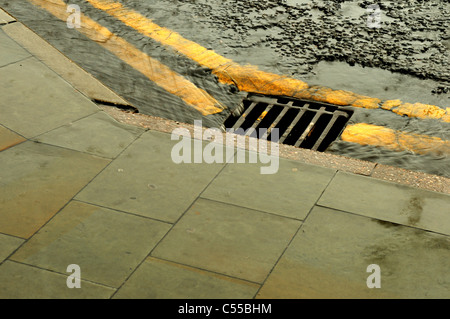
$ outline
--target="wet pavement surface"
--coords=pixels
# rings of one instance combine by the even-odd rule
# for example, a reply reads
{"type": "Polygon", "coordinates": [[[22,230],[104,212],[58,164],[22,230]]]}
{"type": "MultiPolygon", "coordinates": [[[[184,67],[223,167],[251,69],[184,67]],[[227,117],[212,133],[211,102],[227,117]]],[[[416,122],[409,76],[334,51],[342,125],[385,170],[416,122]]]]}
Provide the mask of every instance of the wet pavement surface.
{"type": "MultiPolygon", "coordinates": [[[[304,1],[298,0],[272,1],[170,0],[133,0],[119,2],[151,19],[156,23],[179,33],[183,36],[242,65],[252,64],[264,71],[288,75],[314,85],[326,86],[384,99],[400,99],[406,102],[432,104],[445,108],[450,106],[450,1],[380,1],[381,19],[379,28],[371,28],[367,25],[372,13],[367,10],[372,1],[304,1]]],[[[138,108],[140,113],[191,123],[199,114],[188,107],[177,97],[173,96],[112,54],[53,16],[25,0],[0,0],[1,6],[83,68],[138,108]]],[[[192,61],[146,37],[82,0],[73,0],[64,2],[79,5],[82,12],[132,44],[145,53],[163,63],[209,93],[231,110],[238,105],[243,95],[231,86],[220,84],[215,76],[192,61]]],[[[410,152],[395,152],[371,146],[363,146],[338,140],[326,152],[449,177],[450,160],[448,156],[416,155],[410,152]]],[[[351,121],[381,125],[402,131],[433,136],[446,140],[450,139],[449,124],[438,121],[401,117],[383,110],[356,109],[351,121]]],[[[202,119],[205,126],[220,126],[227,116],[227,112],[202,119]]]]}
{"type": "MultiPolygon", "coordinates": [[[[448,298],[450,289],[449,257],[450,243],[450,216],[448,212],[450,179],[408,171],[334,155],[289,147],[290,157],[280,144],[280,157],[271,158],[278,169],[275,174],[260,174],[268,162],[234,162],[241,150],[249,160],[254,149],[239,144],[220,161],[193,163],[197,156],[190,152],[187,162],[177,164],[172,152],[180,143],[172,138],[173,128],[183,129],[182,135],[195,133],[195,126],[154,117],[153,122],[143,126],[117,122],[111,111],[136,119],[150,116],[128,113],[109,106],[97,106],[92,96],[120,98],[76,65],[60,69],[71,62],[22,24],[0,11],[0,175],[0,298],[45,299],[113,299],[262,299],[257,304],[272,305],[269,299],[342,298],[395,299],[448,298]]],[[[203,135],[204,151],[211,145],[210,137],[203,135]]],[[[178,311],[176,307],[164,307],[164,311],[178,311]]],[[[273,306],[273,313],[280,313],[281,309],[273,306]]],[[[292,306],[299,309],[295,299],[292,306]]]]}

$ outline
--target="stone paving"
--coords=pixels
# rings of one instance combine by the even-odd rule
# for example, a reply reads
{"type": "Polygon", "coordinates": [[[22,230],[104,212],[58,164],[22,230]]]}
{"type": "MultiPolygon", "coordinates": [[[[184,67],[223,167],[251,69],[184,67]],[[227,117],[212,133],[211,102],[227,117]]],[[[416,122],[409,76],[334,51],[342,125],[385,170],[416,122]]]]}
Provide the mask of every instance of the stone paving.
{"type": "MultiPolygon", "coordinates": [[[[15,25],[16,29],[36,37],[0,9],[0,298],[231,298],[235,299],[248,298],[450,298],[450,195],[293,159],[280,158],[278,174],[260,175],[260,164],[216,163],[174,164],[170,152],[176,143],[168,132],[120,123],[93,102],[90,95],[46,64],[33,53],[33,43],[26,49],[2,29],[15,25]],[[367,288],[368,265],[377,264],[381,271],[381,288],[367,288]],[[79,265],[81,272],[81,288],[67,288],[68,265],[79,265]]],[[[107,91],[94,93],[104,96],[115,95],[90,77],[93,84],[84,86],[107,91]]],[[[80,69],[79,78],[87,79],[80,69]]]]}

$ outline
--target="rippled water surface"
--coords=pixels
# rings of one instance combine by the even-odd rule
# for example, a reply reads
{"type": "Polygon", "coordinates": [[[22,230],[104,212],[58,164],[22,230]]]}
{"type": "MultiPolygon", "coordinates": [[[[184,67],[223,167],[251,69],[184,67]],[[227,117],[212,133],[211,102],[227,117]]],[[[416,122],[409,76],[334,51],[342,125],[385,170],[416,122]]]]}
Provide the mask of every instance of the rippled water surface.
{"type": "MultiPolygon", "coordinates": [[[[233,0],[122,0],[123,4],[141,13],[160,25],[172,29],[183,36],[241,64],[253,64],[265,71],[286,75],[303,80],[311,84],[345,90],[382,99],[400,99],[406,102],[432,104],[445,108],[450,107],[450,92],[446,93],[439,88],[450,88],[450,1],[380,1],[381,27],[373,29],[367,27],[368,16],[367,1],[233,0]]],[[[0,0],[0,5],[82,67],[136,106],[143,113],[191,123],[199,114],[185,106],[180,99],[171,95],[110,53],[44,11],[33,6],[26,0],[0,0]]],[[[70,3],[79,5],[84,13],[152,57],[157,59],[211,94],[231,109],[238,105],[242,95],[219,83],[211,73],[179,54],[146,37],[91,6],[83,0],[71,0],[70,3]]],[[[450,177],[450,156],[417,155],[410,152],[396,152],[374,147],[336,141],[327,152],[450,177]]],[[[424,120],[401,117],[388,111],[357,109],[351,121],[380,125],[415,134],[424,134],[450,140],[450,124],[434,120],[424,120]]],[[[211,126],[221,126],[225,115],[206,118],[204,124],[211,126]]]]}

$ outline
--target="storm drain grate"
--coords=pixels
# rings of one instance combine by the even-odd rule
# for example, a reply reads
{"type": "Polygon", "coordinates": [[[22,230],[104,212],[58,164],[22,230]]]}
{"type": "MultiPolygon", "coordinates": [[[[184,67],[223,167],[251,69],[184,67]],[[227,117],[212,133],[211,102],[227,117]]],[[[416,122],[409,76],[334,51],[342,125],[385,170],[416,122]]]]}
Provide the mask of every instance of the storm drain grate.
{"type": "Polygon", "coordinates": [[[261,95],[249,94],[243,101],[243,102],[226,120],[223,127],[228,130],[233,129],[238,134],[250,135],[258,138],[302,148],[310,149],[320,151],[325,151],[333,141],[339,137],[354,111],[349,107],[344,107],[328,104],[282,97],[274,97],[261,95]],[[272,134],[274,128],[278,129],[278,134],[272,134]]]}

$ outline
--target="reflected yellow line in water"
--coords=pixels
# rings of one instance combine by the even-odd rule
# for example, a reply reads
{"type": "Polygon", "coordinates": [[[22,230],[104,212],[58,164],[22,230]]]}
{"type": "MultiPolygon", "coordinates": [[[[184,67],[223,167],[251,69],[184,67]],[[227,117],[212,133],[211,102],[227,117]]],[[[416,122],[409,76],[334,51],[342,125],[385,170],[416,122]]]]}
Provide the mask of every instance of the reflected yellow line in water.
{"type": "Polygon", "coordinates": [[[355,143],[362,145],[368,145],[381,147],[396,151],[409,151],[418,154],[432,154],[440,156],[443,155],[450,155],[450,142],[439,138],[425,135],[407,133],[390,129],[385,127],[362,123],[352,125],[348,125],[342,133],[341,138],[344,141],[355,143]]]}
{"type": "Polygon", "coordinates": [[[354,93],[349,91],[339,90],[318,86],[310,86],[306,83],[297,79],[261,71],[255,66],[248,65],[242,66],[198,44],[183,37],[176,32],[158,25],[145,16],[113,0],[86,0],[94,7],[103,11],[144,35],[179,52],[204,67],[211,69],[222,84],[236,85],[239,90],[247,92],[291,97],[329,103],[337,105],[349,105],[355,107],[374,109],[381,108],[393,111],[398,114],[421,118],[437,119],[450,123],[450,109],[445,110],[437,106],[432,105],[401,103],[394,108],[387,107],[392,101],[383,102],[379,99],[354,93]]]}
{"type": "MultiPolygon", "coordinates": [[[[204,89],[199,88],[182,76],[173,71],[168,67],[139,50],[131,44],[111,32],[107,29],[85,15],[81,14],[81,27],[77,30],[109,51],[141,73],[168,92],[181,98],[187,104],[205,115],[220,113],[224,110],[224,106],[207,93],[204,89]]],[[[67,4],[60,0],[28,0],[32,3],[44,9],[59,19],[66,21],[71,13],[66,13],[67,4]]]]}

